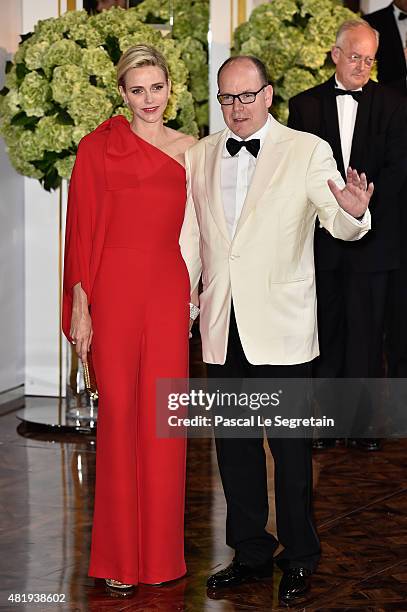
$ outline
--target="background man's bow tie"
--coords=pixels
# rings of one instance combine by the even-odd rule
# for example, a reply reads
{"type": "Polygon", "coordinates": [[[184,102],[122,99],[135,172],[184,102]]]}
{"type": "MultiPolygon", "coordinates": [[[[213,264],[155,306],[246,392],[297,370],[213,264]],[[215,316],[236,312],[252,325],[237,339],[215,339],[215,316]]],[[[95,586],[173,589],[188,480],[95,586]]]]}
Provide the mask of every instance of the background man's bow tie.
{"type": "Polygon", "coordinates": [[[346,90],[338,88],[335,88],[335,96],[347,95],[351,95],[354,99],[355,101],[359,102],[363,92],[361,90],[359,91],[346,90]]]}
{"type": "Polygon", "coordinates": [[[260,139],[256,139],[246,140],[239,141],[233,138],[229,138],[226,142],[226,148],[230,155],[234,156],[240,151],[242,147],[246,147],[246,148],[256,159],[260,149],[260,139]]]}
{"type": "Polygon", "coordinates": [[[401,12],[400,11],[398,18],[398,20],[402,21],[403,20],[407,19],[407,13],[401,12]]]}

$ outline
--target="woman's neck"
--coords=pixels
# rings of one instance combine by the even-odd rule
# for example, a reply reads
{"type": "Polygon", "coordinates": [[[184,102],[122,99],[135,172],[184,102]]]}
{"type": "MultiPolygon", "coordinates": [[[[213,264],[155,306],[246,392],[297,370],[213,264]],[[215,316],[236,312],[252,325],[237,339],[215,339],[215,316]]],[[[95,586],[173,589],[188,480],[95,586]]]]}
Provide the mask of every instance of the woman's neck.
{"type": "Polygon", "coordinates": [[[162,122],[162,121],[155,123],[147,123],[137,120],[133,119],[130,124],[132,131],[145,140],[153,145],[157,143],[162,141],[165,137],[165,132],[166,130],[162,122]]]}

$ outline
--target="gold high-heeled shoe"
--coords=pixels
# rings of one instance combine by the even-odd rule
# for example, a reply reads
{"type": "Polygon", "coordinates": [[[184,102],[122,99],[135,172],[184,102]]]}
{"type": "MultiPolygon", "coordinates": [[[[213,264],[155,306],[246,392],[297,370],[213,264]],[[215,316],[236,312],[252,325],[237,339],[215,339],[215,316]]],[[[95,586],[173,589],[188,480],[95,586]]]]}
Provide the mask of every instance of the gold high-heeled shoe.
{"type": "Polygon", "coordinates": [[[112,579],[105,579],[105,582],[108,587],[113,589],[124,590],[128,590],[134,588],[134,584],[128,584],[112,579]]]}

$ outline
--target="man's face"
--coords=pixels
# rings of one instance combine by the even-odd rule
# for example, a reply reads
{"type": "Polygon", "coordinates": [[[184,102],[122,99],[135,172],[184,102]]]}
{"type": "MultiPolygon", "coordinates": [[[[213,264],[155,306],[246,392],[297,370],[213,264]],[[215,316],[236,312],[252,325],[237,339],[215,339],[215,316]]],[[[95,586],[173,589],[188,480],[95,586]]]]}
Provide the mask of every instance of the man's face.
{"type": "Polygon", "coordinates": [[[368,82],[373,65],[372,61],[375,57],[377,50],[377,42],[375,34],[365,27],[361,26],[346,32],[342,38],[338,46],[333,47],[331,53],[332,58],[336,66],[336,75],[338,80],[344,85],[346,89],[354,90],[364,86],[368,82]]]}
{"type": "Polygon", "coordinates": [[[97,0],[96,4],[96,8],[97,12],[101,12],[105,10],[107,10],[114,6],[117,6],[122,8],[126,8],[126,0],[97,0]]]}
{"type": "Polygon", "coordinates": [[[225,122],[232,132],[244,139],[246,139],[260,129],[266,122],[268,115],[268,110],[271,105],[272,101],[273,90],[271,86],[264,83],[255,65],[249,60],[244,58],[235,60],[226,66],[221,72],[219,79],[219,94],[239,94],[249,92],[257,92],[262,86],[267,85],[257,95],[255,101],[249,104],[243,104],[236,97],[232,105],[221,105],[222,111],[225,122]]]}
{"type": "Polygon", "coordinates": [[[394,4],[403,12],[407,13],[407,0],[394,0],[394,4]]]}

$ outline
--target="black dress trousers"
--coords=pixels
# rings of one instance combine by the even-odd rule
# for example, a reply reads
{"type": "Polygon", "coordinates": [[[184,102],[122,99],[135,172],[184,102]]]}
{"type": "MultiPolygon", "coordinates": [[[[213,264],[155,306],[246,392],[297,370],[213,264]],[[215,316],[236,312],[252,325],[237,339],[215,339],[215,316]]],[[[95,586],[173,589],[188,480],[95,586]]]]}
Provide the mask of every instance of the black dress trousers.
{"type": "MultiPolygon", "coordinates": [[[[267,485],[266,458],[262,438],[220,438],[215,436],[218,463],[227,504],[226,543],[235,550],[236,559],[250,566],[256,566],[270,561],[280,542],[285,548],[275,559],[282,569],[290,567],[304,567],[314,572],[320,556],[320,547],[312,516],[312,464],[311,443],[309,439],[267,437],[275,466],[275,497],[278,540],[265,530],[269,512],[267,485]]],[[[311,363],[286,366],[270,365],[252,365],[247,361],[240,340],[232,304],[226,361],[224,365],[207,364],[208,378],[311,378],[311,363]]]]}

